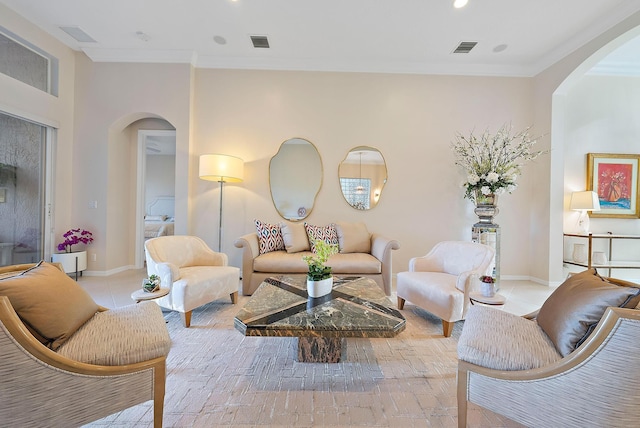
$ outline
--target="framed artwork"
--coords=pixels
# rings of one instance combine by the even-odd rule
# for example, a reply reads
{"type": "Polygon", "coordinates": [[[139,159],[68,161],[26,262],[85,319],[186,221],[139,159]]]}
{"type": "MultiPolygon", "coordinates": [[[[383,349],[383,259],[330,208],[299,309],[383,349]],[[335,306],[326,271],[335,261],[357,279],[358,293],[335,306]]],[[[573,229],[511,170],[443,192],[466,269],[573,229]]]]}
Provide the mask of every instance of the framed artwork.
{"type": "Polygon", "coordinates": [[[640,218],[639,189],[639,176],[640,154],[609,154],[587,153],[587,189],[597,193],[601,207],[600,211],[592,211],[588,214],[592,217],[627,218],[640,218]]]}

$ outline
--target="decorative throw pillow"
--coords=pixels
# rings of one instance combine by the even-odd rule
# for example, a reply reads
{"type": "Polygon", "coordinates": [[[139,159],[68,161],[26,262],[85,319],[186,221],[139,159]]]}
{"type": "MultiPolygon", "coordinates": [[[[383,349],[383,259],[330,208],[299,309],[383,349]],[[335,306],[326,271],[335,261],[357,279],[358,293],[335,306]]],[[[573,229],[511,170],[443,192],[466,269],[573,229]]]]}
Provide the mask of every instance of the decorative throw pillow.
{"type": "Polygon", "coordinates": [[[304,223],[304,226],[306,230],[311,250],[314,254],[316,252],[315,245],[315,240],[322,240],[326,242],[330,245],[339,245],[337,234],[334,225],[321,226],[317,226],[304,223]]]}
{"type": "Polygon", "coordinates": [[[571,276],[553,292],[545,302],[538,313],[537,320],[539,325],[549,337],[562,356],[566,356],[574,350],[585,340],[602,317],[608,306],[631,308],[635,307],[640,300],[640,285],[614,280],[609,280],[598,275],[596,270],[592,268],[571,276]]]}
{"type": "Polygon", "coordinates": [[[370,253],[371,247],[371,236],[367,229],[365,224],[361,222],[356,223],[338,222],[334,224],[338,238],[340,253],[370,253]]]}
{"type": "Polygon", "coordinates": [[[51,349],[56,350],[84,324],[98,312],[99,307],[84,289],[54,265],[45,262],[41,262],[32,268],[13,276],[0,279],[0,294],[8,297],[15,311],[29,330],[33,332],[35,337],[51,349]]]}
{"type": "Polygon", "coordinates": [[[282,222],[280,226],[285,248],[288,253],[292,253],[304,251],[309,251],[310,249],[308,237],[303,223],[286,223],[282,222]]]}
{"type": "Polygon", "coordinates": [[[266,223],[259,220],[254,220],[259,241],[259,254],[263,254],[274,251],[285,250],[284,242],[282,236],[279,223],[274,225],[266,223]]]}

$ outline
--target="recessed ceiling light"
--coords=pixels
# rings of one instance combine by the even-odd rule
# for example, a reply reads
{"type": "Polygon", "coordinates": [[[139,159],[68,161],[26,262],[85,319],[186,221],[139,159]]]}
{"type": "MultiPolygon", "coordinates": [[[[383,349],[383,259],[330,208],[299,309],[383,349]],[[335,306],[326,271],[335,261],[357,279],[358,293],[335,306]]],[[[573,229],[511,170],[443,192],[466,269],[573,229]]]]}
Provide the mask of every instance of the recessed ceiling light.
{"type": "Polygon", "coordinates": [[[216,43],[220,45],[224,45],[227,43],[226,39],[222,36],[217,35],[213,37],[213,39],[216,43]]]}
{"type": "Polygon", "coordinates": [[[493,48],[493,52],[498,53],[503,51],[507,49],[508,45],[506,44],[501,44],[499,45],[498,45],[493,48]]]}
{"type": "Polygon", "coordinates": [[[455,8],[461,8],[467,5],[468,1],[469,0],[455,0],[453,5],[454,5],[455,8]]]}

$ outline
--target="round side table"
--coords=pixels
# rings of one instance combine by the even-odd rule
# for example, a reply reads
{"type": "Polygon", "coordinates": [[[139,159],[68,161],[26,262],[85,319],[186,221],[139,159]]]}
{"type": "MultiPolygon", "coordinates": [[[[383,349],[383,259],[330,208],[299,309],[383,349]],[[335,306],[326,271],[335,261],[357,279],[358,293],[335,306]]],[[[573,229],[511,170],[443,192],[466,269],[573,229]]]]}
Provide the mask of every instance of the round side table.
{"type": "Polygon", "coordinates": [[[503,295],[496,293],[493,297],[488,297],[484,296],[481,292],[470,292],[469,297],[472,305],[473,304],[477,303],[481,304],[495,306],[500,306],[505,304],[506,299],[503,295]]]}
{"type": "Polygon", "coordinates": [[[170,289],[168,288],[160,288],[159,290],[152,292],[147,292],[142,289],[139,289],[131,293],[131,297],[137,304],[141,301],[151,300],[159,298],[165,296],[169,293],[170,289]]]}

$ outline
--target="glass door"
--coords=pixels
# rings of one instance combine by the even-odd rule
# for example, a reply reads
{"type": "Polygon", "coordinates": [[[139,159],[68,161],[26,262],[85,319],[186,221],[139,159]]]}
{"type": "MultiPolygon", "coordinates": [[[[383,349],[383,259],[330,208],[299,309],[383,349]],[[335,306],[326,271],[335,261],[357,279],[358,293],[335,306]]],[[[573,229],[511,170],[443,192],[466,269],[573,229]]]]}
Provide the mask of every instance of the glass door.
{"type": "Polygon", "coordinates": [[[51,135],[47,127],[6,114],[0,113],[0,266],[15,264],[37,262],[45,257],[45,224],[48,220],[45,214],[45,176],[47,135],[51,135]]]}

